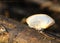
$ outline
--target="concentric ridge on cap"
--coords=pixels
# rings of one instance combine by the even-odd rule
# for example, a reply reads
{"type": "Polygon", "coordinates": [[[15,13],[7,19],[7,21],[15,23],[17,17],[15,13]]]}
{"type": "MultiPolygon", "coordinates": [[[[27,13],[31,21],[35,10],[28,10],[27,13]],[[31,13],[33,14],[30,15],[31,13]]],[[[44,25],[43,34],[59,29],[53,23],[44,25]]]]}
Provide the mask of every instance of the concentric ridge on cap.
{"type": "Polygon", "coordinates": [[[45,29],[49,27],[55,23],[54,19],[49,16],[45,14],[34,14],[36,15],[29,16],[26,20],[27,23],[30,28],[33,28],[37,30],[45,29]]]}

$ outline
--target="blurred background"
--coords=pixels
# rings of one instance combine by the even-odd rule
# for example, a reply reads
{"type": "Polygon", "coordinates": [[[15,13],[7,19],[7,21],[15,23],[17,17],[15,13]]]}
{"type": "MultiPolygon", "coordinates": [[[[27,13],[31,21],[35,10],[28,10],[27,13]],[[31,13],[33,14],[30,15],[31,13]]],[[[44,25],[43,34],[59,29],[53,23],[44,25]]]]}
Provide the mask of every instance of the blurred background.
{"type": "Polygon", "coordinates": [[[34,14],[39,14],[40,13],[47,14],[56,20],[56,23],[60,25],[60,0],[1,0],[0,3],[0,14],[5,16],[16,20],[21,21],[22,19],[34,14]]]}

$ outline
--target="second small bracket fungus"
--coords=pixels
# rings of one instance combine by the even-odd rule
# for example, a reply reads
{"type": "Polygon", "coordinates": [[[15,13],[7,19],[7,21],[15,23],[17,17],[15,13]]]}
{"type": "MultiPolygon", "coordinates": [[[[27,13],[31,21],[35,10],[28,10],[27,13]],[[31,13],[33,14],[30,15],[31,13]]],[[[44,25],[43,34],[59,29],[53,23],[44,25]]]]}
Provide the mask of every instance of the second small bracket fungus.
{"type": "Polygon", "coordinates": [[[46,14],[36,14],[34,15],[33,15],[27,18],[26,21],[26,22],[30,28],[33,28],[37,30],[42,30],[47,28],[51,26],[55,23],[54,19],[49,16],[46,14]]]}
{"type": "Polygon", "coordinates": [[[0,24],[0,34],[4,33],[6,30],[4,26],[0,24]]]}

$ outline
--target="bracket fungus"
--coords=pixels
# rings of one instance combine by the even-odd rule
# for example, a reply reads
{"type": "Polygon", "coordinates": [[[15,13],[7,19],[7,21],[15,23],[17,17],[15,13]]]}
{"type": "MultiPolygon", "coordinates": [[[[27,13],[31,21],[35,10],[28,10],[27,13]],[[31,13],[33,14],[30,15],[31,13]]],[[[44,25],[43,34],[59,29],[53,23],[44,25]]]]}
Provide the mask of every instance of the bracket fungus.
{"type": "Polygon", "coordinates": [[[34,14],[36,15],[29,16],[26,20],[26,22],[30,28],[33,28],[37,30],[42,30],[46,29],[51,26],[55,23],[54,19],[49,16],[46,14],[34,14]]]}
{"type": "Polygon", "coordinates": [[[6,31],[5,27],[0,24],[0,34],[5,32],[6,31]]]}

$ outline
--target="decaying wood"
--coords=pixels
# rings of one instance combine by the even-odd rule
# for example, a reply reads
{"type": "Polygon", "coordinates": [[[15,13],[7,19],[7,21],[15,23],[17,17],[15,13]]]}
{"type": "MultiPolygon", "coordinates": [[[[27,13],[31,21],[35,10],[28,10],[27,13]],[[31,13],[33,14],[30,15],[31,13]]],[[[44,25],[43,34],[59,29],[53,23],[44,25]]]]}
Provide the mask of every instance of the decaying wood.
{"type": "Polygon", "coordinates": [[[49,39],[50,37],[47,38],[47,37],[41,34],[37,31],[28,27],[27,24],[22,24],[14,20],[9,19],[2,16],[0,16],[0,23],[3,24],[6,30],[7,31],[2,34],[0,34],[0,43],[60,43],[60,41],[58,41],[55,39],[49,39]]]}

